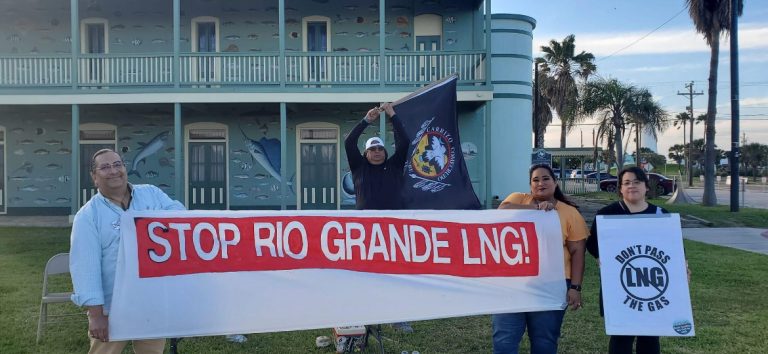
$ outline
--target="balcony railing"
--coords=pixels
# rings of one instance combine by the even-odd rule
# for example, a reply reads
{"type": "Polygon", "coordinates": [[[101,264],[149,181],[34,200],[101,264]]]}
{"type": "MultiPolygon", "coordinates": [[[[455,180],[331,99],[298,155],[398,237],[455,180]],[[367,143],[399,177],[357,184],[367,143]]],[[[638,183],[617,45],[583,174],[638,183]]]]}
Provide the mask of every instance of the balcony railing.
{"type": "Polygon", "coordinates": [[[274,85],[280,83],[279,74],[279,54],[273,54],[204,53],[190,53],[180,55],[180,86],[200,85],[274,85]]]}
{"type": "Polygon", "coordinates": [[[173,55],[133,55],[129,54],[113,55],[94,55],[90,54],[79,58],[79,83],[83,86],[147,86],[168,85],[172,84],[173,60],[173,55]]]}
{"type": "Polygon", "coordinates": [[[395,84],[417,82],[421,83],[434,81],[455,73],[459,75],[459,82],[481,83],[485,79],[485,52],[463,52],[459,53],[439,52],[417,52],[411,53],[387,54],[386,59],[386,64],[389,69],[385,81],[390,84],[395,84]]]}
{"type": "Polygon", "coordinates": [[[71,86],[71,56],[22,56],[4,57],[0,56],[0,87],[27,87],[32,86],[39,87],[62,86],[71,86]]]}
{"type": "Polygon", "coordinates": [[[283,84],[289,87],[333,87],[379,85],[382,81],[387,85],[421,85],[454,73],[459,74],[459,85],[481,85],[485,83],[486,51],[463,51],[459,52],[387,52],[384,57],[385,68],[380,67],[380,55],[374,52],[356,53],[322,52],[287,52],[283,58],[277,53],[184,53],[180,55],[178,66],[173,65],[173,54],[86,54],[77,58],[78,79],[76,83],[72,82],[71,57],[58,55],[12,56],[0,56],[0,89],[9,88],[80,87],[85,88],[175,87],[173,71],[178,67],[178,86],[189,88],[216,88],[234,86],[268,87],[283,84]]]}

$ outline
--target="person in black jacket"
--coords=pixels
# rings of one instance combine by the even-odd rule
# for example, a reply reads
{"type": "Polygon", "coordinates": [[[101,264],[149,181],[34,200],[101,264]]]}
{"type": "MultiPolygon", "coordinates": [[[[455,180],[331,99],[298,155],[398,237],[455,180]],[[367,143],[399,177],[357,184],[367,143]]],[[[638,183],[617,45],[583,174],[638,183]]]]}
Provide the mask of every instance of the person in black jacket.
{"type": "MultiPolygon", "coordinates": [[[[641,168],[632,166],[624,169],[618,175],[620,200],[604,207],[598,211],[596,215],[623,215],[646,214],[666,214],[668,211],[646,201],[646,194],[649,189],[649,180],[646,174],[641,168]]],[[[609,341],[609,354],[633,353],[633,345],[636,338],[636,354],[660,354],[660,344],[658,336],[626,336],[612,335],[609,341]]],[[[591,228],[591,236],[587,239],[586,250],[599,261],[599,237],[595,220],[593,220],[591,228]]],[[[600,315],[604,314],[602,291],[600,291],[600,315]]],[[[603,237],[610,237],[610,235],[603,235],[603,237]]]]}
{"type": "Polygon", "coordinates": [[[385,103],[380,108],[376,107],[369,110],[367,114],[352,130],[345,139],[345,148],[350,169],[353,177],[356,200],[356,209],[397,210],[403,207],[402,201],[400,197],[403,177],[403,171],[408,148],[408,142],[403,135],[403,129],[394,118],[396,114],[390,103],[385,103]],[[358,148],[358,139],[367,126],[376,121],[383,110],[392,119],[395,144],[395,152],[389,157],[381,139],[377,137],[369,138],[365,145],[365,151],[361,154],[358,148]]]}
{"type": "MultiPolygon", "coordinates": [[[[399,121],[393,118],[397,115],[391,103],[386,103],[378,107],[371,108],[366,115],[352,130],[345,139],[345,148],[350,169],[353,177],[356,200],[356,209],[394,210],[403,209],[401,194],[404,167],[408,148],[408,142],[404,136],[404,130],[399,121]],[[368,139],[365,145],[365,151],[361,154],[357,145],[360,136],[367,126],[376,121],[383,110],[392,120],[395,144],[395,151],[390,158],[380,137],[374,137],[368,139]]],[[[409,333],[414,332],[409,322],[392,323],[393,328],[409,333]]]]}

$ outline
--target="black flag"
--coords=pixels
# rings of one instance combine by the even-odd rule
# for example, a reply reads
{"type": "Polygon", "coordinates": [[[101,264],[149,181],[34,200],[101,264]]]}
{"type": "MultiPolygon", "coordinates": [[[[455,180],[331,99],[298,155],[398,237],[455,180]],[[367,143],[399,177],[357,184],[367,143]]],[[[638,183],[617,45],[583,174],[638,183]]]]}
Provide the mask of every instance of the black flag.
{"type": "Polygon", "coordinates": [[[481,205],[473,189],[463,156],[459,134],[456,109],[456,75],[432,84],[395,103],[399,124],[392,125],[404,129],[403,135],[410,143],[404,170],[402,196],[405,209],[480,209],[481,205]]]}

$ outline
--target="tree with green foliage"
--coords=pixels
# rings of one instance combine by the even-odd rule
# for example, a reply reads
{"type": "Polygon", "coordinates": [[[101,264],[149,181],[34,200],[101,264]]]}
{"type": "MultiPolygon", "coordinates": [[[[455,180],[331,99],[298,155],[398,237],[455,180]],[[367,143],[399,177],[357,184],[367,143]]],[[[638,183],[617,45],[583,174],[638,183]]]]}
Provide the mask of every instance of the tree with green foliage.
{"type": "Polygon", "coordinates": [[[668,157],[673,160],[678,164],[679,172],[682,176],[683,172],[683,161],[685,161],[686,157],[687,148],[688,144],[675,144],[669,148],[668,157]]]}
{"type": "Polygon", "coordinates": [[[580,114],[587,116],[597,115],[598,125],[602,127],[610,126],[613,134],[613,144],[615,148],[617,168],[622,170],[624,162],[624,151],[622,145],[626,126],[634,121],[638,122],[643,121],[653,114],[653,119],[662,120],[662,117],[666,114],[654,100],[648,90],[644,88],[639,88],[632,85],[622,83],[615,79],[600,79],[586,83],[584,88],[580,108],[580,114]]]}
{"type": "Polygon", "coordinates": [[[548,96],[543,93],[542,88],[546,89],[552,86],[550,82],[551,78],[541,71],[537,71],[536,76],[536,84],[534,89],[533,112],[533,120],[534,146],[537,148],[544,148],[544,138],[547,126],[552,123],[553,117],[551,109],[551,102],[548,96]]]}
{"type": "Polygon", "coordinates": [[[561,42],[551,39],[549,45],[540,47],[544,56],[535,59],[540,67],[540,73],[547,78],[540,81],[539,86],[543,96],[548,98],[550,107],[558,116],[561,121],[561,131],[560,148],[566,147],[566,137],[575,125],[580,117],[577,113],[579,94],[577,79],[584,81],[596,71],[593,54],[583,51],[576,55],[575,42],[575,37],[572,33],[561,42]]]}
{"type": "Polygon", "coordinates": [[[602,120],[598,122],[596,138],[596,145],[600,145],[606,142],[607,149],[603,151],[602,159],[606,164],[609,168],[615,161],[615,149],[613,129],[613,124],[611,124],[610,120],[602,120]]]}
{"type": "Polygon", "coordinates": [[[640,157],[637,156],[637,153],[632,153],[636,161],[640,162],[644,159],[651,164],[656,168],[660,168],[666,164],[666,158],[662,155],[658,154],[654,151],[649,148],[645,147],[640,147],[640,157]]]}
{"type": "Polygon", "coordinates": [[[705,128],[706,154],[706,160],[704,165],[705,177],[704,192],[702,200],[702,204],[706,206],[715,206],[717,202],[714,182],[716,158],[715,143],[715,127],[718,71],[720,39],[721,34],[730,32],[731,26],[732,11],[736,11],[736,16],[741,16],[743,9],[743,0],[686,0],[690,16],[697,31],[703,35],[711,50],[708,83],[708,101],[707,116],[705,128]]]}
{"type": "Polygon", "coordinates": [[[679,130],[682,126],[683,132],[683,144],[687,144],[686,133],[686,127],[687,125],[690,121],[690,115],[686,112],[681,112],[676,115],[672,120],[672,126],[679,130]]]}
{"type": "Polygon", "coordinates": [[[641,106],[639,114],[631,116],[629,120],[635,131],[635,160],[639,162],[643,155],[644,151],[642,148],[642,132],[649,134],[656,140],[658,137],[658,133],[664,131],[669,125],[666,111],[662,109],[660,105],[653,100],[649,91],[645,90],[642,94],[648,97],[639,97],[641,106]]]}
{"type": "MultiPolygon", "coordinates": [[[[751,143],[741,147],[741,156],[740,161],[744,167],[748,167],[751,168],[751,174],[756,180],[759,168],[768,166],[768,145],[757,143],[751,143]]],[[[747,168],[744,168],[745,172],[747,172],[747,168]]]]}

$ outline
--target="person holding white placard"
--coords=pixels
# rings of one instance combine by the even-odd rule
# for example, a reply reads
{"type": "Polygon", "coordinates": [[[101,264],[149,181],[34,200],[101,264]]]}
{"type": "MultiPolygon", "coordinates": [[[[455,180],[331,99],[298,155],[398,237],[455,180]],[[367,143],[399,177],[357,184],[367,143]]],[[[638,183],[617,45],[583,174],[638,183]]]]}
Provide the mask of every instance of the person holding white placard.
{"type": "MultiPolygon", "coordinates": [[[[366,115],[353,129],[345,139],[345,150],[347,154],[348,163],[353,177],[356,203],[356,210],[394,210],[403,209],[403,202],[401,196],[403,168],[407,157],[408,147],[408,141],[402,135],[402,128],[393,128],[396,147],[393,156],[389,157],[381,138],[376,136],[369,138],[366,142],[364,151],[362,155],[358,149],[358,139],[366,128],[377,120],[381,112],[385,112],[392,120],[393,125],[399,124],[395,119],[396,113],[391,103],[384,103],[379,107],[375,107],[369,110],[366,115]]],[[[409,322],[392,323],[393,328],[411,334],[414,330],[409,322]]]]}
{"type": "MultiPolygon", "coordinates": [[[[125,163],[120,155],[109,149],[101,149],[94,154],[90,163],[90,174],[98,191],[75,215],[71,233],[70,258],[70,270],[74,291],[72,301],[77,305],[87,308],[88,332],[90,339],[89,353],[121,353],[128,341],[110,341],[109,332],[109,317],[117,266],[120,241],[120,224],[122,215],[127,212],[141,210],[185,210],[180,202],[173,200],[158,187],[144,184],[133,185],[128,182],[125,163]]],[[[132,340],[135,353],[162,353],[165,346],[165,338],[132,340]]]]}
{"type": "MultiPolygon", "coordinates": [[[[568,287],[567,294],[567,301],[572,310],[581,309],[581,286],[583,278],[585,250],[585,240],[590,233],[576,205],[564,195],[557,184],[552,168],[546,164],[536,164],[531,167],[529,171],[531,193],[512,193],[500,204],[499,209],[527,209],[548,211],[555,210],[558,214],[562,230],[565,270],[565,280],[568,287]]],[[[492,315],[494,353],[517,353],[523,335],[527,327],[532,353],[556,353],[565,309],[561,310],[498,314],[492,315]]]]}
{"type": "MultiPolygon", "coordinates": [[[[624,169],[618,175],[620,200],[609,205],[599,210],[596,215],[622,215],[645,214],[667,214],[667,210],[647,202],[646,195],[649,189],[649,180],[646,174],[641,168],[632,166],[624,169]]],[[[632,353],[634,344],[636,339],[636,354],[649,354],[660,353],[659,336],[624,336],[612,335],[609,341],[609,353],[613,354],[624,353],[632,353]]],[[[597,222],[593,221],[591,229],[591,235],[587,241],[587,251],[599,261],[597,222]]],[[[600,312],[602,317],[604,312],[602,294],[601,290],[600,295],[600,312]]]]}

